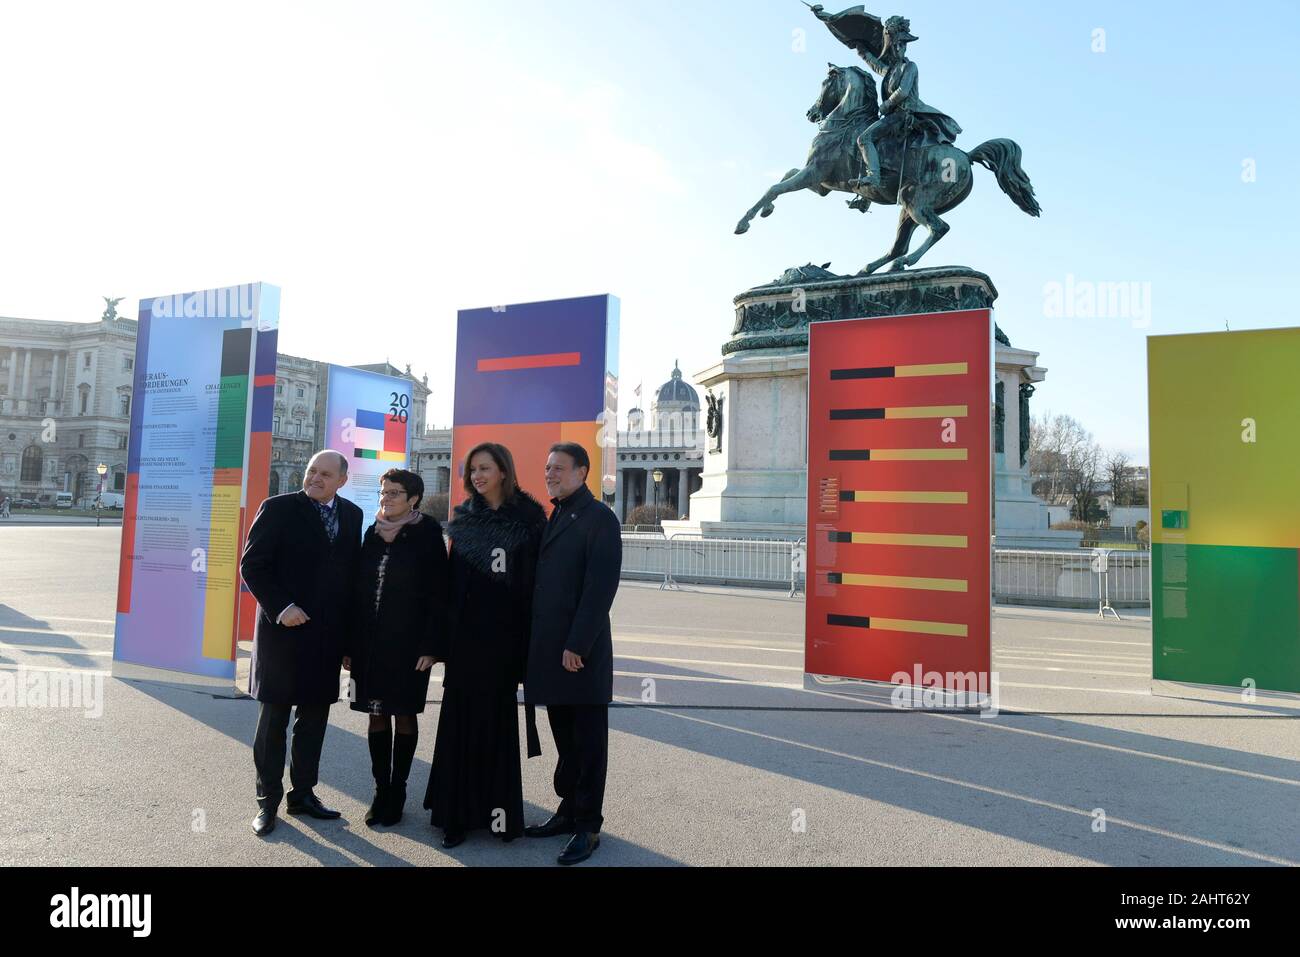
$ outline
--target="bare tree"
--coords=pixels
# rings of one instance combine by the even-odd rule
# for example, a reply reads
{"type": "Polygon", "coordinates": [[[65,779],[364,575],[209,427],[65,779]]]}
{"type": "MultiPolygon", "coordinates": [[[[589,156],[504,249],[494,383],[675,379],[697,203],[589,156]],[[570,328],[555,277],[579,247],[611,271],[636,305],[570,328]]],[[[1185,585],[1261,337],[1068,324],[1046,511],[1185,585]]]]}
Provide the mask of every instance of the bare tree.
{"type": "Polygon", "coordinates": [[[1114,451],[1107,456],[1105,462],[1105,472],[1110,485],[1113,506],[1123,506],[1132,504],[1131,500],[1132,496],[1130,490],[1131,478],[1129,474],[1130,460],[1124,452],[1114,451]]]}
{"type": "Polygon", "coordinates": [[[1084,522],[1089,521],[1089,513],[1095,503],[1096,489],[1102,476],[1102,455],[1100,447],[1092,438],[1090,433],[1085,433],[1086,439],[1070,451],[1065,470],[1066,492],[1070,498],[1072,510],[1077,520],[1084,522]]]}
{"type": "Polygon", "coordinates": [[[1074,483],[1072,477],[1083,451],[1092,443],[1092,436],[1078,421],[1067,415],[1045,411],[1041,417],[1031,417],[1029,453],[1027,460],[1033,491],[1050,504],[1060,504],[1064,498],[1072,500],[1074,483]]]}

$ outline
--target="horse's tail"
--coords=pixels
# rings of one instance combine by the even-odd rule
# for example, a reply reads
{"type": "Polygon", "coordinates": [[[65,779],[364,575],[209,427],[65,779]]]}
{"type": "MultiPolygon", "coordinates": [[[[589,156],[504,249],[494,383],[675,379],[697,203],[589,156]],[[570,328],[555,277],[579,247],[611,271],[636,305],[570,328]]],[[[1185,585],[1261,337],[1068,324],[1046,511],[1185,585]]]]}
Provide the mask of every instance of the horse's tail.
{"type": "Polygon", "coordinates": [[[1041,209],[1034,196],[1034,191],[1030,181],[1021,166],[1022,151],[1017,143],[1010,139],[1000,138],[984,142],[968,153],[969,159],[983,165],[995,174],[999,186],[1021,210],[1032,216],[1040,216],[1041,209]]]}

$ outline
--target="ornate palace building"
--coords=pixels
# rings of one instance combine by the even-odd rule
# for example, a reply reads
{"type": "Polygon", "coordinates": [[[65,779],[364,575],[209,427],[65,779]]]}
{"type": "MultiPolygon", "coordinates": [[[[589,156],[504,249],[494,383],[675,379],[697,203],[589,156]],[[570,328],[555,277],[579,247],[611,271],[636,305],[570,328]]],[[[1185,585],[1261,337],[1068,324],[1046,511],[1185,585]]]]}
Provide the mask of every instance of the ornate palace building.
{"type": "Polygon", "coordinates": [[[617,466],[617,485],[614,508],[623,523],[634,509],[641,504],[658,504],[672,508],[680,519],[689,516],[689,495],[700,487],[706,436],[700,422],[700,399],[695,389],[683,379],[680,368],[675,367],[670,378],[654,393],[648,418],[639,407],[628,411],[627,429],[618,433],[617,466]]]}
{"type": "Polygon", "coordinates": [[[124,491],[135,349],[136,322],[119,318],[92,323],[55,322],[0,318],[0,497],[25,498],[53,505],[55,491],[72,491],[75,500],[93,499],[99,487],[98,464],[105,464],[104,491],[124,491]]]}
{"type": "MultiPolygon", "coordinates": [[[[92,504],[99,489],[98,465],[105,465],[104,492],[124,492],[134,370],[137,321],[116,316],[89,323],[0,318],[0,498],[27,499],[53,506],[57,492],[69,492],[78,507],[92,504]]],[[[326,363],[278,354],[270,487],[272,494],[298,489],[310,454],[324,445],[326,363]]],[[[427,430],[425,415],[429,391],[427,376],[417,379],[408,366],[404,372],[386,363],[355,367],[411,380],[413,395],[412,467],[425,479],[427,495],[448,490],[450,478],[450,429],[427,430]]]]}
{"type": "MultiPolygon", "coordinates": [[[[77,506],[91,506],[99,489],[98,464],[105,464],[104,492],[123,492],[125,483],[137,321],[117,316],[89,323],[0,318],[0,498],[27,499],[53,506],[57,492],[70,492],[77,506]]],[[[676,368],[653,396],[648,414],[636,407],[629,411],[626,428],[618,433],[616,511],[622,521],[639,505],[659,503],[688,518],[690,494],[699,488],[705,442],[699,395],[676,368]]],[[[323,446],[328,363],[282,353],[278,355],[270,486],[272,494],[298,489],[310,454],[323,446]]],[[[385,363],[354,367],[411,380],[413,395],[413,442],[411,466],[426,482],[426,495],[448,492],[458,466],[451,461],[451,430],[427,428],[426,411],[430,391],[427,379],[385,363]]]]}

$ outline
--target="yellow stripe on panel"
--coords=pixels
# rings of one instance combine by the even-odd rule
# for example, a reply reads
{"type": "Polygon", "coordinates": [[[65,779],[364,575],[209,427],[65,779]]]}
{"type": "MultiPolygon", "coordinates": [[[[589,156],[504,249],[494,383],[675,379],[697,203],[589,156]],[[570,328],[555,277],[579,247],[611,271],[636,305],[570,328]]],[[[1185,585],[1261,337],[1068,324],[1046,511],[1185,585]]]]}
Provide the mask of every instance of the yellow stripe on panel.
{"type": "Polygon", "coordinates": [[[968,372],[968,365],[964,362],[956,363],[920,364],[899,366],[895,367],[895,378],[908,377],[963,375],[968,372]]]}
{"type": "Polygon", "coordinates": [[[966,624],[941,622],[881,618],[874,616],[870,616],[871,629],[881,629],[913,633],[919,633],[958,637],[967,637],[968,632],[966,624]]]}
{"type": "Polygon", "coordinates": [[[966,548],[968,544],[967,536],[959,535],[882,533],[867,532],[851,532],[851,542],[856,544],[901,545],[954,548],[966,548]]]}
{"type": "Polygon", "coordinates": [[[841,584],[848,585],[958,592],[967,592],[968,582],[963,579],[950,579],[841,573],[841,584]]]}
{"type": "Polygon", "coordinates": [[[211,490],[211,511],[209,547],[206,559],[207,576],[204,598],[204,620],[201,649],[203,657],[229,660],[237,605],[239,581],[238,564],[239,555],[233,544],[239,539],[240,485],[214,485],[211,490]]]}
{"type": "Polygon", "coordinates": [[[952,405],[948,406],[894,407],[885,408],[885,419],[906,419],[960,417],[966,417],[968,413],[968,407],[964,405],[952,405]]]}
{"type": "Polygon", "coordinates": [[[958,449],[870,449],[870,461],[966,461],[968,449],[963,448],[958,449]]]}
{"type": "Polygon", "coordinates": [[[854,502],[869,503],[945,504],[955,504],[966,505],[968,500],[966,491],[868,490],[853,491],[854,502]]]}

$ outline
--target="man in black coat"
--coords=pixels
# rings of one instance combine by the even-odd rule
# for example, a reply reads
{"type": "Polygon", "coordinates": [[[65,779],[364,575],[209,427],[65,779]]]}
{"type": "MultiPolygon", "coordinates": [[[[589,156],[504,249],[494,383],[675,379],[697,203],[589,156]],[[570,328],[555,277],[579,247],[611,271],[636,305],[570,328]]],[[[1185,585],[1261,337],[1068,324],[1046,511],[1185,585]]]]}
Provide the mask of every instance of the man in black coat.
{"type": "MultiPolygon", "coordinates": [[[[552,445],[546,467],[546,482],[555,508],[544,531],[535,578],[532,623],[525,684],[526,705],[544,704],[559,756],[553,782],[561,801],[558,810],[546,823],[524,829],[529,837],[572,834],[557,862],[570,865],[587,859],[599,844],[608,750],[608,705],[612,701],[613,653],[609,612],[618,588],[621,568],[621,527],[615,513],[592,495],[585,482],[591,465],[586,450],[575,442],[552,445]]],[[[530,757],[535,751],[535,736],[530,723],[530,757]]]]}
{"type": "Polygon", "coordinates": [[[336,494],[347,480],[347,459],[338,451],[324,450],[312,457],[305,474],[302,491],[274,496],[263,501],[251,527],[241,562],[241,576],[259,604],[251,663],[250,692],[260,704],[254,744],[258,810],[252,830],[261,837],[273,830],[282,796],[286,738],[291,708],[296,707],[290,762],[291,789],[287,800],[287,812],[325,819],[339,818],[339,812],[325,808],[313,793],[330,705],[339,699],[340,673],[360,552],[362,513],[358,506],[336,494]]]}

